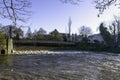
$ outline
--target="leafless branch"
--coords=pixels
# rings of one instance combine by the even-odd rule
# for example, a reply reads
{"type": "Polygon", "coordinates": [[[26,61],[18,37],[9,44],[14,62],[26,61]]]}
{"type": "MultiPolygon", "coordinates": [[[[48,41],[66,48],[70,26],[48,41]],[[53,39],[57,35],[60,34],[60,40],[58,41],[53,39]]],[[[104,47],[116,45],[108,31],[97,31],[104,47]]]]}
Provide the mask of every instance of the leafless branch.
{"type": "Polygon", "coordinates": [[[28,9],[31,5],[30,0],[1,0],[0,3],[0,13],[1,17],[10,19],[14,25],[16,25],[18,20],[19,21],[25,22],[25,17],[30,15],[30,11],[27,11],[27,7],[28,9]]]}
{"type": "Polygon", "coordinates": [[[120,5],[120,0],[94,0],[94,2],[96,5],[95,4],[96,9],[100,10],[99,11],[99,14],[101,14],[108,8],[110,7],[108,6],[114,5],[115,6],[120,5]]]}

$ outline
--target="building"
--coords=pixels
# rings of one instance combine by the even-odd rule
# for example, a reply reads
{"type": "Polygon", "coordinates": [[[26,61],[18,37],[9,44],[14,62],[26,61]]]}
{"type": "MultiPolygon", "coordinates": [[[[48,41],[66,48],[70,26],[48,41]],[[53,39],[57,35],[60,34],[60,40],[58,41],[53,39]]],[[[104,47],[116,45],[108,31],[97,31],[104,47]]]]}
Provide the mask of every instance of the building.
{"type": "Polygon", "coordinates": [[[88,37],[90,41],[90,43],[101,42],[99,43],[104,42],[104,40],[102,36],[100,35],[102,34],[94,34],[92,35],[91,35],[88,37]]]}

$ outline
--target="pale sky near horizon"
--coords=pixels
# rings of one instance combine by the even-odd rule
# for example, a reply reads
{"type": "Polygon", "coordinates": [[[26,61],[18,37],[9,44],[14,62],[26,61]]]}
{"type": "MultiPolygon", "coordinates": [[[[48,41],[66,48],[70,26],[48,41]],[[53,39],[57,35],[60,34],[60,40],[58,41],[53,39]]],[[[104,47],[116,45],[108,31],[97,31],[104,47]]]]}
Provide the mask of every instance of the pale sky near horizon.
{"type": "MultiPolygon", "coordinates": [[[[119,9],[116,7],[109,7],[109,9],[104,12],[99,18],[97,16],[99,12],[94,8],[95,4],[93,4],[93,0],[85,0],[78,5],[66,4],[63,3],[58,0],[31,0],[32,6],[30,9],[32,11],[32,15],[29,21],[26,21],[28,22],[23,24],[26,25],[30,25],[32,32],[36,29],[37,31],[40,27],[41,28],[45,29],[48,33],[54,30],[55,29],[59,30],[58,31],[63,33],[68,32],[68,23],[69,17],[71,17],[72,23],[71,27],[72,29],[72,33],[78,33],[78,31],[79,27],[84,25],[90,27],[92,29],[93,33],[97,33],[98,32],[97,29],[100,23],[103,22],[110,22],[113,18],[114,15],[119,15],[120,13],[120,9],[119,9]]],[[[7,24],[6,22],[2,21],[1,24],[7,24]]]]}

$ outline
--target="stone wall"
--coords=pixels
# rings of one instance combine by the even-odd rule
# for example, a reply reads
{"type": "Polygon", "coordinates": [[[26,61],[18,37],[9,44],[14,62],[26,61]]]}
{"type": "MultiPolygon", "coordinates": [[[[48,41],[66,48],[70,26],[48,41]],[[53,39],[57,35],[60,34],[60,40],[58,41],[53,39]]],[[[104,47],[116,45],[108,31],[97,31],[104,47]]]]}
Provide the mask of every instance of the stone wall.
{"type": "Polygon", "coordinates": [[[7,47],[8,45],[7,51],[8,49],[8,54],[12,54],[13,52],[13,40],[12,39],[8,39],[8,44],[7,47]]]}
{"type": "Polygon", "coordinates": [[[10,39],[0,38],[0,54],[11,54],[13,50],[13,43],[12,39],[10,39]]]}
{"type": "Polygon", "coordinates": [[[7,43],[6,39],[2,38],[4,39],[0,39],[0,54],[6,54],[7,52],[7,48],[6,43],[7,45],[6,41],[7,43]]]}

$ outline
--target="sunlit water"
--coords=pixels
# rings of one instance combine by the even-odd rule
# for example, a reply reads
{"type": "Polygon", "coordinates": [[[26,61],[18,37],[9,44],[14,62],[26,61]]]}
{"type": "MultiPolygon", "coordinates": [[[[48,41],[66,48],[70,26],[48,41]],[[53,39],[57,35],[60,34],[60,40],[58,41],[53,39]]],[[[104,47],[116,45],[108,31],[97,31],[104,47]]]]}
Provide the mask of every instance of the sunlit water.
{"type": "Polygon", "coordinates": [[[74,53],[70,53],[68,52],[64,54],[47,54],[23,55],[10,55],[8,56],[0,55],[0,80],[120,80],[120,55],[104,53],[98,53],[88,52],[74,53]]]}

